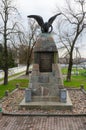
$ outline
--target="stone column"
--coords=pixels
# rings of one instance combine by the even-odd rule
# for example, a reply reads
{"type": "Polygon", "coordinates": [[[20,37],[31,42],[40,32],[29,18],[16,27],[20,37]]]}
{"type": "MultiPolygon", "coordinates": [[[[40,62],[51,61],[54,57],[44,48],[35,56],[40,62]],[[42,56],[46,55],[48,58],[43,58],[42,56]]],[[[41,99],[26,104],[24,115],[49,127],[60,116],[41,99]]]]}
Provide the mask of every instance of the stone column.
{"type": "Polygon", "coordinates": [[[25,90],[25,102],[30,102],[31,100],[31,89],[27,88],[25,90]]]}
{"type": "Polygon", "coordinates": [[[67,90],[65,89],[60,89],[60,102],[64,103],[67,102],[67,90]]]}

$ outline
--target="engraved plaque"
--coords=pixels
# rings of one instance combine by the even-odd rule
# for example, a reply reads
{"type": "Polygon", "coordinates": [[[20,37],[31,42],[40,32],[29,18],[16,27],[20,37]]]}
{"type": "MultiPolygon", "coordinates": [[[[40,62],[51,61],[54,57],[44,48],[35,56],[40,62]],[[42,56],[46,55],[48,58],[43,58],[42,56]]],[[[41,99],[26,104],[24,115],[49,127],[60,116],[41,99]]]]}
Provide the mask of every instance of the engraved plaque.
{"type": "Polygon", "coordinates": [[[39,59],[40,63],[39,64],[40,72],[52,72],[52,63],[53,59],[52,61],[53,55],[52,53],[40,53],[40,61],[39,59]]]}

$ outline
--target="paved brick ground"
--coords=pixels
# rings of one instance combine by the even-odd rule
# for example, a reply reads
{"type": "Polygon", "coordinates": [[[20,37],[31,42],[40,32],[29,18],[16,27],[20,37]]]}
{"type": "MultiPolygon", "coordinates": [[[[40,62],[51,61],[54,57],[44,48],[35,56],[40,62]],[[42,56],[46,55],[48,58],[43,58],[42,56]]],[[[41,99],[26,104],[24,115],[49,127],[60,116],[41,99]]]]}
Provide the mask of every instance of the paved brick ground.
{"type": "Polygon", "coordinates": [[[45,116],[41,117],[36,116],[38,117],[20,116],[21,117],[17,116],[2,116],[2,118],[0,120],[0,130],[86,130],[86,118],[85,116],[75,117],[76,116],[70,117],[49,117],[45,116]]]}

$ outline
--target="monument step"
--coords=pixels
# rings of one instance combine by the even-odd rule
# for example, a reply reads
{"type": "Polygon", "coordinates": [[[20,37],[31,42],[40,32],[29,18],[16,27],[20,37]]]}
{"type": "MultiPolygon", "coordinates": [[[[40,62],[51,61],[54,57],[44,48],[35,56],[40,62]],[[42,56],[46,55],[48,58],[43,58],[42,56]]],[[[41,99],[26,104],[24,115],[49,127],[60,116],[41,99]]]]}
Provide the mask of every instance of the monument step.
{"type": "MultiPolygon", "coordinates": [[[[19,105],[19,109],[23,109],[23,108],[27,110],[28,109],[37,109],[35,108],[40,109],[48,109],[46,110],[53,109],[61,109],[59,110],[63,109],[61,110],[66,109],[71,110],[73,106],[70,98],[68,92],[67,95],[67,101],[66,102],[52,101],[35,101],[25,102],[25,97],[19,105]]],[[[54,99],[56,97],[53,96],[52,98],[54,99]]],[[[39,97],[40,99],[40,96],[39,97]]]]}
{"type": "Polygon", "coordinates": [[[33,96],[32,99],[33,103],[34,102],[40,101],[38,102],[45,101],[49,101],[49,102],[53,101],[58,102],[59,101],[59,97],[53,96],[33,96]]]}

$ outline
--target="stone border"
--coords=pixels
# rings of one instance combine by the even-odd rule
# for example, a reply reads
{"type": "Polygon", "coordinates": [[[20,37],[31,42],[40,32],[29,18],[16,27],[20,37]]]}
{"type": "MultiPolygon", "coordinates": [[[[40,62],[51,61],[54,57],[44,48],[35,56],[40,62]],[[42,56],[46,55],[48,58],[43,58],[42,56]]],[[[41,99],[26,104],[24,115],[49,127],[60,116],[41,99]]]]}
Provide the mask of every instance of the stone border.
{"type": "Polygon", "coordinates": [[[85,89],[80,87],[81,88],[70,88],[64,87],[68,90],[80,90],[85,94],[86,94],[86,90],[85,89]]]}
{"type": "Polygon", "coordinates": [[[0,102],[2,102],[8,98],[9,98],[10,94],[11,95],[19,89],[21,90],[25,90],[25,88],[24,88],[18,87],[20,88],[16,88],[7,95],[9,96],[4,96],[1,100],[0,98],[0,102]]]}
{"type": "Polygon", "coordinates": [[[86,93],[85,89],[81,89],[81,90],[85,95],[86,93]]]}
{"type": "Polygon", "coordinates": [[[0,102],[1,102],[5,101],[8,97],[18,90],[18,88],[15,88],[13,91],[8,94],[8,96],[4,96],[1,100],[0,98],[0,102]]]}
{"type": "Polygon", "coordinates": [[[77,116],[75,117],[82,116],[86,116],[86,112],[85,114],[39,114],[41,113],[37,114],[30,114],[24,113],[26,114],[13,113],[6,113],[2,112],[2,115],[7,116],[65,116],[63,117],[71,116],[69,117],[77,116]]]}

